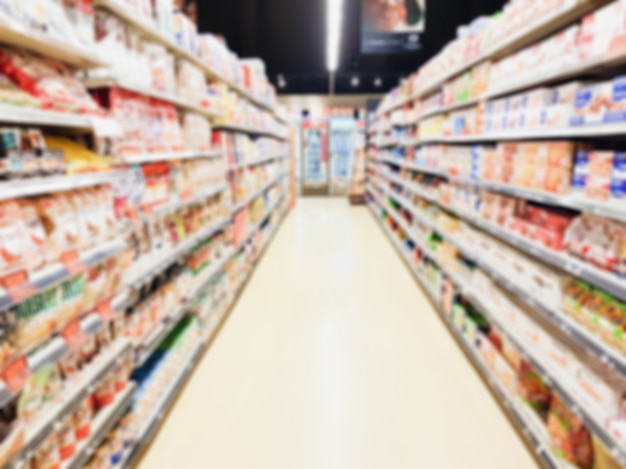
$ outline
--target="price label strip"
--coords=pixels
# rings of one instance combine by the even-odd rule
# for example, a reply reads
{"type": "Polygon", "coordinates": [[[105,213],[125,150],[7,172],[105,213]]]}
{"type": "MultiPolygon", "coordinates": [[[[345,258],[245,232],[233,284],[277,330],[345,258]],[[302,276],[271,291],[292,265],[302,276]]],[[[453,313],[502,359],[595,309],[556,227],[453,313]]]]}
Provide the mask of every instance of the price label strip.
{"type": "Polygon", "coordinates": [[[68,324],[62,331],[61,334],[66,342],[68,344],[69,348],[73,350],[77,348],[83,343],[87,336],[82,329],[79,320],[77,319],[68,324]]]}
{"type": "Polygon", "coordinates": [[[117,313],[116,312],[111,305],[111,300],[107,300],[102,302],[97,306],[96,310],[104,322],[108,322],[112,320],[116,317],[117,313]]]}
{"type": "Polygon", "coordinates": [[[5,383],[10,393],[15,394],[19,393],[33,374],[28,363],[26,356],[22,356],[8,365],[0,372],[0,376],[5,383]]]}
{"type": "Polygon", "coordinates": [[[0,278],[0,285],[7,291],[13,302],[18,302],[36,293],[36,288],[29,282],[28,273],[24,270],[15,272],[0,278]]]}
{"type": "Polygon", "coordinates": [[[80,252],[76,249],[72,249],[74,250],[67,251],[61,254],[60,259],[67,271],[72,275],[80,273],[86,270],[87,266],[81,259],[80,252]]]}

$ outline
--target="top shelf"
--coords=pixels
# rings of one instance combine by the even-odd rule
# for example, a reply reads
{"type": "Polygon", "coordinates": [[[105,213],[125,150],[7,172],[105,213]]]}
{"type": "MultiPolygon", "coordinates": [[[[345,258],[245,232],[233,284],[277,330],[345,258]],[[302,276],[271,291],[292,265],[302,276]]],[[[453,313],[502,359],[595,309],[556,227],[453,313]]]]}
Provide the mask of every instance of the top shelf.
{"type": "Polygon", "coordinates": [[[266,102],[254,96],[244,88],[224,77],[204,63],[190,51],[185,49],[180,46],[171,38],[158,29],[155,25],[142,18],[132,9],[118,0],[94,0],[94,6],[105,9],[115,14],[136,28],[144,36],[166,47],[176,55],[185,59],[192,63],[203,71],[209,79],[215,80],[223,83],[246,99],[258,106],[267,110],[275,114],[275,108],[266,102]]]}
{"type": "Polygon", "coordinates": [[[0,21],[0,42],[6,44],[23,48],[57,60],[80,69],[87,69],[106,66],[105,62],[101,60],[94,52],[87,47],[74,44],[36,29],[27,27],[17,22],[4,22],[0,21]]]}
{"type": "Polygon", "coordinates": [[[440,87],[448,80],[470,69],[479,63],[489,60],[495,60],[511,54],[559,30],[593,10],[604,4],[608,3],[608,0],[595,1],[591,0],[570,0],[560,8],[530,24],[524,28],[517,30],[500,43],[493,46],[475,58],[463,64],[458,65],[449,69],[442,75],[420,87],[417,92],[394,103],[377,114],[385,114],[401,107],[410,102],[436,91],[440,87]]]}

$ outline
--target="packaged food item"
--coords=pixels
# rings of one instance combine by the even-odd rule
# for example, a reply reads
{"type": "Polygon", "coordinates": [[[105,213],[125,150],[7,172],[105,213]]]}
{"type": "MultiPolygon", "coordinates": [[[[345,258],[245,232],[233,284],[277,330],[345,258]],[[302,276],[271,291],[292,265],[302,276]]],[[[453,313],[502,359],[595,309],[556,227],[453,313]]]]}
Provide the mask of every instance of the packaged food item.
{"type": "Polygon", "coordinates": [[[593,464],[594,456],[590,433],[582,421],[555,395],[552,400],[549,413],[547,425],[554,449],[558,454],[572,464],[582,467],[589,467],[593,464]]]}
{"type": "Polygon", "coordinates": [[[82,112],[98,113],[99,109],[81,82],[67,69],[61,64],[26,52],[12,49],[2,49],[0,53],[0,71],[8,77],[19,87],[39,100],[43,108],[74,112],[82,112]]]}
{"type": "Polygon", "coordinates": [[[91,434],[91,425],[93,414],[92,399],[89,397],[82,401],[72,417],[75,430],[75,436],[77,441],[82,441],[88,438],[91,434]]]}
{"type": "Polygon", "coordinates": [[[33,469],[60,469],[62,464],[61,455],[60,455],[58,438],[56,433],[53,433],[41,444],[36,453],[33,464],[33,469]]]}
{"type": "Polygon", "coordinates": [[[24,220],[19,204],[15,201],[10,200],[8,201],[0,202],[0,275],[3,276],[27,267],[26,262],[27,251],[29,247],[24,220]]]}
{"type": "Polygon", "coordinates": [[[523,361],[520,365],[518,372],[518,383],[517,387],[518,395],[529,405],[538,412],[543,413],[548,411],[552,397],[552,393],[550,389],[539,375],[528,362],[523,361]]]}
{"type": "Polygon", "coordinates": [[[96,409],[101,409],[112,404],[115,400],[116,391],[115,390],[115,377],[109,376],[99,385],[93,395],[95,405],[96,409]]]}
{"type": "Polygon", "coordinates": [[[61,461],[66,461],[72,458],[76,454],[77,442],[74,430],[72,417],[70,416],[61,422],[61,426],[57,433],[58,434],[59,450],[61,461]]]}

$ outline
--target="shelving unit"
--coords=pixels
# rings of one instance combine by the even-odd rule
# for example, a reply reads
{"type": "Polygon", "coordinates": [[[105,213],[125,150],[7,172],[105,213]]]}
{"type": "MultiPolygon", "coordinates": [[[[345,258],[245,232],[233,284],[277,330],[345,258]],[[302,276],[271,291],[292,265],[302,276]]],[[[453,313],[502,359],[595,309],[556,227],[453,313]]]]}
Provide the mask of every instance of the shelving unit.
{"type": "MultiPolygon", "coordinates": [[[[607,201],[588,199],[583,192],[573,190],[563,194],[522,187],[487,179],[481,171],[468,172],[464,164],[470,163],[473,169],[486,162],[478,158],[461,160],[466,154],[445,153],[449,160],[437,159],[436,146],[466,147],[511,142],[529,143],[567,140],[601,142],[592,147],[613,143],[618,149],[626,129],[623,122],[564,126],[527,128],[494,132],[485,131],[488,115],[480,115],[490,100],[522,97],[519,93],[596,76],[610,79],[626,61],[624,49],[612,48],[601,57],[542,64],[541,70],[528,69],[496,80],[490,76],[486,92],[465,100],[433,108],[434,93],[440,91],[439,103],[448,102],[456,82],[451,81],[478,65],[488,65],[532,46],[576,23],[580,24],[585,15],[612,2],[608,1],[594,2],[572,0],[516,30],[466,63],[448,67],[442,75],[427,81],[418,81],[425,75],[419,73],[403,86],[401,97],[386,100],[377,113],[368,165],[370,206],[378,219],[387,217],[385,230],[441,313],[439,293],[416,267],[422,254],[440,275],[520,352],[521,357],[609,452],[619,466],[626,466],[626,442],[618,429],[623,422],[618,414],[611,417],[590,401],[580,382],[548,360],[546,351],[530,343],[523,325],[529,319],[548,341],[554,341],[563,352],[571,355],[572,365],[592,374],[605,393],[596,401],[606,403],[610,391],[618,395],[626,388],[626,355],[615,341],[608,340],[600,327],[592,327],[575,318],[565,304],[565,284],[580,282],[622,304],[626,301],[626,281],[615,271],[605,270],[587,259],[579,258],[565,250],[553,249],[509,227],[511,215],[502,214],[498,221],[479,209],[488,197],[506,196],[523,207],[525,203],[551,213],[595,215],[613,224],[626,221],[624,203],[616,198],[607,201]],[[502,246],[501,252],[521,261],[527,258],[534,265],[562,279],[561,300],[530,294],[532,288],[483,252],[465,242],[463,229],[470,240],[473,233],[488,246],[502,246]],[[471,267],[469,279],[487,278],[481,290],[442,264],[431,246],[440,241],[471,267]],[[516,305],[520,320],[508,317],[483,289],[490,285],[516,305]],[[454,130],[475,114],[449,116],[451,112],[473,107],[477,108],[474,135],[454,130]],[[410,241],[400,246],[390,227],[410,241]],[[442,117],[442,135],[427,135],[438,131],[436,117],[442,117]],[[461,198],[476,194],[476,203],[461,198]],[[462,227],[457,233],[451,226],[462,227]]],[[[470,342],[454,322],[444,317],[446,325],[494,393],[495,397],[524,436],[531,441],[530,447],[546,467],[571,467],[565,460],[556,456],[553,450],[555,443],[544,423],[514,393],[503,391],[478,352],[478,344],[470,342]]],[[[595,317],[596,324],[611,323],[585,303],[583,298],[579,307],[595,317]]],[[[619,326],[615,325],[615,336],[620,337],[619,326]]]]}
{"type": "MultiPolygon", "coordinates": [[[[524,437],[526,443],[545,468],[554,469],[569,469],[573,467],[554,455],[549,448],[549,444],[541,424],[537,424],[535,416],[526,412],[525,406],[518,398],[514,396],[502,385],[485,364],[483,359],[478,355],[475,344],[471,344],[461,333],[440,308],[438,295],[424,278],[414,267],[406,251],[395,239],[388,229],[381,224],[381,229],[389,238],[398,253],[431,302],[434,308],[439,314],[448,331],[494,395],[509,419],[516,427],[517,431],[524,437]]],[[[370,202],[369,207],[377,221],[379,221],[379,212],[383,207],[377,202],[370,202]]]]}
{"type": "MultiPolygon", "coordinates": [[[[76,195],[77,199],[68,199],[67,209],[77,212],[84,196],[100,202],[109,196],[118,226],[89,249],[72,250],[50,260],[39,271],[20,271],[18,289],[7,276],[0,276],[0,311],[3,320],[2,341],[14,339],[5,332],[5,319],[16,312],[26,300],[57,301],[68,307],[73,295],[77,295],[76,314],[64,324],[50,322],[50,335],[5,359],[0,370],[0,407],[17,405],[32,376],[53,366],[59,370],[77,348],[90,339],[96,348],[94,359],[85,361],[71,378],[63,377],[62,389],[29,424],[14,425],[23,432],[23,447],[14,448],[5,467],[12,469],[27,466],[49,438],[55,436],[98,388],[115,378],[115,402],[101,409],[91,421],[91,436],[77,444],[76,453],[60,466],[64,469],[85,467],[127,412],[137,412],[132,403],[141,392],[133,380],[124,375],[125,390],[120,391],[120,368],[130,361],[136,374],[141,367],[152,366],[150,360],[186,320],[204,315],[208,319],[196,341],[183,369],[159,391],[162,396],[119,467],[128,467],[151,439],[179,391],[186,382],[251,275],[244,262],[258,263],[257,243],[260,233],[274,235],[286,212],[287,183],[283,183],[289,156],[285,144],[289,121],[277,108],[266,77],[254,77],[252,82],[236,83],[214,68],[216,53],[213,49],[206,60],[199,53],[180,46],[178,40],[122,0],[94,0],[94,8],[106,10],[147,41],[164,47],[171,54],[196,66],[207,81],[220,83],[253,106],[265,129],[230,124],[227,114],[215,109],[228,109],[225,103],[217,102],[214,110],[206,107],[209,96],[197,103],[135,83],[131,76],[114,76],[113,67],[93,51],[101,45],[80,46],[49,33],[23,26],[7,13],[7,21],[0,25],[1,41],[8,47],[20,47],[70,66],[81,78],[85,89],[118,88],[174,105],[162,107],[173,113],[171,128],[163,129],[149,146],[138,130],[122,150],[117,144],[126,131],[115,119],[116,110],[99,101],[93,104],[103,107],[92,115],[56,111],[40,108],[0,105],[0,124],[50,130],[91,149],[79,157],[95,161],[89,168],[110,167],[107,171],[31,177],[0,182],[0,201],[48,196],[76,195]],[[147,300],[147,292],[162,284],[163,278],[188,267],[198,252],[211,254],[201,261],[210,263],[194,279],[178,303],[138,340],[130,320],[147,300]],[[259,137],[277,140],[255,152],[261,157],[228,168],[225,144],[214,148],[211,129],[248,135],[253,142],[259,137]],[[233,204],[231,190],[236,190],[232,172],[272,163],[277,175],[243,203],[233,204]],[[209,138],[203,144],[156,141],[161,137],[180,138],[185,112],[207,125],[195,133],[209,138]],[[261,220],[253,217],[247,206],[275,185],[261,220]],[[234,246],[236,225],[247,217],[256,222],[245,225],[244,241],[234,246]],[[151,186],[147,181],[153,169],[168,184],[151,186]],[[217,281],[228,292],[217,300],[209,296],[217,281]],[[107,289],[105,299],[87,301],[87,294],[101,293],[99,289],[107,289]],[[101,273],[110,268],[126,269],[114,278],[101,273]],[[157,235],[169,232],[152,246],[151,238],[139,238],[144,234],[157,235]],[[115,154],[97,160],[94,149],[115,154]],[[71,283],[84,278],[87,286],[76,287],[71,283]],[[160,191],[154,198],[142,197],[151,190],[160,191]],[[285,148],[267,155],[264,148],[285,148]],[[186,180],[193,181],[193,187],[178,187],[186,180]],[[239,274],[237,284],[224,281],[239,274]],[[138,191],[129,196],[128,185],[138,191]],[[189,147],[183,151],[166,150],[189,147]]],[[[243,76],[241,65],[234,56],[224,69],[232,71],[232,76],[243,76]]],[[[147,120],[146,108],[132,110],[147,120]]],[[[112,229],[109,217],[106,230],[112,229]]],[[[85,238],[92,234],[85,228],[85,238]]]]}

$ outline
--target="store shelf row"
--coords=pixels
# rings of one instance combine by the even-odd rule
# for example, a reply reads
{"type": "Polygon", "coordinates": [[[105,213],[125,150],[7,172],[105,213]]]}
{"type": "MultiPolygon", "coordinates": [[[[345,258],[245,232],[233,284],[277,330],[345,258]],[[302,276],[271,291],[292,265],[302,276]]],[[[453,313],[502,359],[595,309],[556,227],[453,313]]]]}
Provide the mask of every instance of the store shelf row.
{"type": "Polygon", "coordinates": [[[207,288],[210,283],[224,268],[237,251],[231,247],[227,252],[222,255],[221,259],[214,261],[214,266],[210,267],[207,273],[203,275],[203,279],[198,284],[198,286],[186,294],[186,299],[165,317],[160,325],[153,330],[137,347],[138,357],[136,361],[136,366],[141,367],[176,326],[182,317],[188,312],[190,307],[198,295],[207,288]]]}
{"type": "Polygon", "coordinates": [[[105,300],[98,305],[91,313],[86,314],[83,318],[72,321],[68,324],[63,324],[47,336],[42,342],[35,344],[28,350],[12,360],[3,368],[0,381],[0,408],[4,407],[20,394],[24,385],[24,376],[30,376],[48,364],[57,362],[71,352],[81,340],[96,333],[108,323],[111,317],[123,311],[126,305],[126,295],[120,294],[114,298],[105,300]],[[13,377],[17,369],[17,378],[13,377]]]}
{"type": "Polygon", "coordinates": [[[512,395],[499,381],[489,369],[477,352],[475,345],[470,343],[440,308],[438,295],[424,278],[419,271],[413,267],[409,256],[387,227],[381,224],[379,209],[384,208],[377,203],[370,203],[369,207],[377,221],[412,273],[429,297],[448,330],[474,366],[484,382],[492,392],[509,418],[515,423],[519,433],[525,437],[527,443],[533,450],[545,468],[554,469],[572,469],[571,465],[559,458],[550,450],[549,439],[543,423],[539,421],[537,416],[532,413],[520,399],[512,395]]]}
{"type": "MultiPolygon", "coordinates": [[[[505,39],[468,62],[447,69],[445,73],[424,84],[412,95],[399,100],[388,106],[376,115],[379,116],[388,113],[435,91],[442,86],[450,79],[485,61],[499,59],[525,47],[561,29],[596,8],[601,4],[606,2],[595,2],[587,0],[572,0],[564,3],[561,7],[512,33],[505,39]]],[[[602,65],[608,65],[616,59],[604,59],[592,62],[580,63],[570,69],[564,69],[545,76],[536,76],[531,79],[522,80],[505,88],[490,91],[484,98],[485,99],[508,93],[560,79],[564,79],[590,71],[602,65]]]]}
{"type": "Polygon", "coordinates": [[[224,77],[203,62],[191,52],[181,47],[170,37],[158,29],[156,25],[146,20],[139,15],[130,7],[120,0],[94,0],[94,6],[106,9],[133,26],[140,34],[149,39],[160,44],[165,47],[177,56],[190,62],[202,70],[209,79],[218,81],[225,84],[232,90],[236,92],[249,101],[275,114],[275,108],[263,100],[258,98],[248,91],[224,77]]]}
{"type": "Polygon", "coordinates": [[[605,202],[587,199],[583,195],[571,194],[562,195],[541,191],[523,188],[496,182],[480,180],[462,176],[457,176],[444,169],[427,167],[411,162],[392,157],[374,157],[373,160],[408,169],[412,171],[438,176],[459,184],[469,185],[523,199],[548,205],[556,206],[582,212],[587,212],[617,220],[626,221],[626,207],[619,201],[609,201],[605,202]]]}
{"type": "Polygon", "coordinates": [[[126,249],[127,245],[124,239],[120,236],[83,252],[75,251],[68,252],[68,262],[55,262],[33,273],[29,273],[23,270],[18,271],[4,277],[0,291],[0,313],[37,294],[48,290],[65,281],[70,279],[92,267],[96,266],[105,260],[112,257],[126,249]]]}
{"type": "Polygon", "coordinates": [[[129,340],[123,339],[114,343],[103,355],[96,358],[79,378],[74,381],[63,394],[61,401],[53,406],[32,425],[26,428],[23,449],[7,464],[6,469],[16,469],[22,466],[23,460],[30,460],[37,449],[51,432],[55,429],[59,422],[63,421],[68,416],[72,415],[78,407],[89,395],[92,389],[115,369],[121,358],[130,350],[131,346],[129,340]]]}
{"type": "Polygon", "coordinates": [[[249,205],[253,201],[259,197],[263,195],[263,193],[273,185],[279,182],[279,180],[286,176],[289,173],[283,172],[277,176],[273,178],[262,186],[259,190],[256,191],[245,199],[234,206],[232,211],[234,213],[238,212],[249,205]]]}
{"type": "Polygon", "coordinates": [[[23,197],[27,197],[69,190],[72,190],[104,184],[110,184],[119,179],[123,173],[122,171],[107,171],[103,172],[81,173],[69,175],[31,178],[0,182],[0,200],[5,200],[23,197]]]}
{"type": "Polygon", "coordinates": [[[200,202],[225,191],[229,188],[226,183],[208,187],[203,190],[198,191],[191,196],[185,197],[177,196],[179,197],[173,197],[173,200],[165,204],[159,205],[151,209],[151,217],[161,217],[167,214],[200,202]]]}
{"type": "Polygon", "coordinates": [[[92,434],[88,439],[78,443],[76,453],[72,458],[61,465],[61,469],[79,469],[84,468],[91,457],[104,440],[109,433],[114,428],[130,406],[137,386],[131,381],[125,390],[117,396],[114,402],[97,413],[92,422],[92,434]]]}
{"type": "Polygon", "coordinates": [[[242,169],[248,167],[260,165],[270,162],[283,160],[287,158],[287,155],[283,153],[278,153],[280,154],[266,156],[266,157],[257,158],[256,160],[245,162],[235,164],[230,166],[229,169],[233,171],[242,169]]]}
{"type": "MultiPolygon", "coordinates": [[[[173,401],[180,392],[200,360],[205,349],[234,305],[237,297],[254,272],[254,270],[277,232],[284,219],[284,214],[272,229],[267,241],[262,248],[252,269],[241,283],[237,285],[234,292],[227,300],[227,305],[219,319],[197,345],[186,366],[180,368],[179,374],[171,379],[168,387],[162,394],[162,398],[155,406],[153,411],[148,417],[142,427],[138,429],[134,445],[126,451],[124,458],[119,465],[120,469],[133,467],[142,452],[152,441],[173,401]]],[[[226,263],[237,250],[224,257],[226,263]]],[[[268,216],[276,208],[277,204],[268,211],[268,216]]],[[[261,225],[257,224],[255,230],[261,225]]]]}
{"type": "Polygon", "coordinates": [[[514,247],[564,272],[582,280],[604,291],[613,295],[622,301],[626,301],[626,281],[612,273],[603,270],[566,253],[552,250],[530,240],[526,239],[476,216],[464,213],[440,202],[434,194],[426,192],[415,185],[407,182],[401,178],[389,174],[379,173],[380,176],[404,187],[413,193],[439,206],[445,210],[453,213],[462,219],[514,247]]]}
{"type": "Polygon", "coordinates": [[[127,164],[142,164],[155,162],[174,161],[193,159],[206,159],[215,158],[223,156],[225,152],[222,150],[208,150],[204,151],[192,151],[163,153],[147,153],[136,155],[130,155],[119,158],[127,164]]]}
{"type": "Polygon", "coordinates": [[[200,231],[189,236],[179,244],[168,250],[160,254],[146,257],[143,262],[137,263],[124,279],[124,284],[131,289],[137,290],[143,285],[157,276],[169,267],[178,261],[200,243],[222,229],[232,221],[232,217],[225,217],[212,225],[200,231]]]}
{"type": "MultiPolygon", "coordinates": [[[[565,382],[557,370],[550,369],[545,365],[543,360],[534,353],[532,347],[528,346],[513,333],[509,325],[496,313],[497,309],[488,305],[488,299],[475,295],[471,288],[437,263],[442,272],[455,283],[461,292],[484,314],[492,321],[500,327],[507,336],[519,349],[523,354],[523,358],[529,362],[539,372],[546,383],[554,389],[568,406],[584,421],[587,426],[606,446],[621,464],[626,464],[626,451],[619,443],[619,435],[613,436],[590,407],[581,404],[570,384],[565,382]]],[[[508,280],[504,281],[501,275],[492,275],[495,271],[492,267],[477,259],[468,249],[464,248],[455,240],[454,245],[458,247],[463,256],[477,263],[480,268],[489,274],[503,286],[515,294],[515,290],[510,288],[514,286],[513,282],[508,280]]],[[[426,254],[431,252],[407,224],[390,210],[386,210],[388,215],[392,217],[410,239],[426,254]]],[[[581,346],[586,347],[590,334],[586,333],[581,346]]],[[[518,290],[516,296],[522,299],[529,296],[518,290]]],[[[564,329],[564,333],[569,334],[572,330],[568,327],[564,329]]],[[[603,352],[610,352],[608,346],[603,346],[603,352]]],[[[536,303],[526,304],[536,310],[536,303]]],[[[621,356],[621,365],[623,369],[624,358],[621,356]]],[[[561,320],[564,315],[556,315],[561,320]]],[[[444,238],[451,242],[450,236],[444,238]]],[[[617,352],[612,354],[613,357],[618,356],[617,352]]],[[[609,356],[605,353],[605,357],[610,360],[609,356]]],[[[442,230],[438,230],[439,234],[443,234],[442,230]]]]}
{"type": "MultiPolygon", "coordinates": [[[[460,251],[466,259],[471,260],[496,281],[500,285],[529,307],[539,313],[556,328],[571,336],[572,340],[581,346],[591,357],[626,378],[626,356],[621,352],[608,345],[588,330],[577,323],[563,312],[543,304],[540,299],[535,299],[517,286],[515,281],[501,274],[497,269],[474,254],[471,249],[467,247],[454,236],[447,233],[417,210],[409,200],[381,187],[380,189],[398,202],[407,210],[422,224],[437,232],[460,251]]],[[[487,232],[506,241],[508,234],[486,222],[476,224],[487,232]]],[[[532,245],[533,255],[539,260],[547,260],[550,255],[549,251],[542,255],[544,250],[532,245]]],[[[567,265],[576,264],[580,262],[563,255],[562,265],[554,262],[553,265],[567,270],[567,265]]],[[[626,289],[622,288],[618,297],[623,297],[626,289]]],[[[461,218],[468,220],[456,211],[451,211],[461,218]]],[[[514,247],[520,247],[519,244],[512,243],[514,247]]]]}
{"type": "Polygon", "coordinates": [[[234,132],[245,133],[255,136],[262,136],[274,138],[281,141],[287,140],[287,136],[280,133],[244,125],[220,123],[213,126],[214,130],[218,130],[234,132]]]}
{"type": "Polygon", "coordinates": [[[105,66],[105,62],[87,46],[72,43],[45,31],[29,27],[16,21],[4,20],[0,22],[0,35],[3,43],[12,45],[39,53],[46,57],[53,58],[80,69],[87,69],[105,66]]]}
{"type": "Polygon", "coordinates": [[[249,229],[248,233],[240,245],[240,247],[246,244],[254,235],[263,224],[280,204],[285,196],[280,196],[276,201],[271,204],[269,208],[267,208],[265,213],[258,222],[254,223],[250,229],[249,229]]]}
{"type": "Polygon", "coordinates": [[[211,119],[223,116],[220,112],[202,107],[190,102],[171,93],[167,93],[158,91],[145,86],[137,85],[123,79],[115,78],[105,78],[91,77],[83,80],[88,89],[108,88],[112,87],[119,88],[139,94],[144,96],[153,98],[170,103],[180,109],[189,112],[201,115],[211,119]]]}

